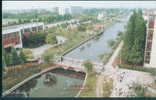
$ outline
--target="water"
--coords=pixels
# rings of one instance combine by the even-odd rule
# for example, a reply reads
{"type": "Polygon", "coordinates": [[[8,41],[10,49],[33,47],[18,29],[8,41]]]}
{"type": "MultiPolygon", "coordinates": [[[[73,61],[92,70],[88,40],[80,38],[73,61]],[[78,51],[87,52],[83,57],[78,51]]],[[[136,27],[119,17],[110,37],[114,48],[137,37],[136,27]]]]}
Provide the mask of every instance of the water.
{"type": "Polygon", "coordinates": [[[123,31],[124,29],[124,25],[126,24],[127,20],[126,18],[124,21],[124,22],[121,23],[117,23],[110,27],[111,28],[106,29],[104,33],[99,37],[100,38],[95,40],[91,40],[87,42],[79,47],[75,49],[69,53],[64,56],[67,57],[74,58],[76,59],[87,60],[87,59],[99,62],[101,61],[99,55],[100,55],[106,52],[110,52],[111,50],[111,49],[108,45],[107,41],[109,40],[116,39],[117,35],[119,31],[123,31]]]}
{"type": "Polygon", "coordinates": [[[79,73],[77,73],[73,71],[67,71],[60,69],[56,69],[57,73],[55,72],[49,72],[40,76],[39,77],[32,80],[28,82],[21,87],[17,89],[13,92],[12,91],[12,96],[11,94],[8,96],[21,97],[19,96],[23,97],[23,95],[26,95],[28,97],[72,97],[76,96],[76,95],[80,89],[81,88],[76,88],[76,86],[81,86],[83,83],[84,78],[85,74],[79,73]],[[52,77],[50,81],[48,82],[45,81],[48,74],[51,78],[52,77]],[[22,93],[21,95],[18,93],[22,93]],[[16,94],[16,95],[14,94],[15,92],[16,94]]]}

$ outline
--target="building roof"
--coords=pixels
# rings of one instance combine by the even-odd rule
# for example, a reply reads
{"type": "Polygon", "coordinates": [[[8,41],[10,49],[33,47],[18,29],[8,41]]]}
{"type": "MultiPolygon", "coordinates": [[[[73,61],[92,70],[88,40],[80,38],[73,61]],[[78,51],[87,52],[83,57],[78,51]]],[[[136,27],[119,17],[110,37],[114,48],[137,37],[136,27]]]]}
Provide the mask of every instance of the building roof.
{"type": "Polygon", "coordinates": [[[33,27],[43,25],[45,24],[41,22],[36,22],[34,23],[30,23],[24,24],[16,25],[5,27],[2,28],[2,34],[6,34],[19,31],[22,29],[33,27]]]}

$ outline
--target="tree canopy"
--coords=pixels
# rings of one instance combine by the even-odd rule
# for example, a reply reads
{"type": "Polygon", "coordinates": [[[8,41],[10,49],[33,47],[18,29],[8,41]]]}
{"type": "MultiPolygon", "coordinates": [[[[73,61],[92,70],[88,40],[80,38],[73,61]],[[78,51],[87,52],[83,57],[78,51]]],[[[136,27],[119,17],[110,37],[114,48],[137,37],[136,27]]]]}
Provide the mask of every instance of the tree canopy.
{"type": "Polygon", "coordinates": [[[121,56],[123,61],[126,63],[133,64],[143,64],[144,58],[145,41],[146,35],[146,23],[144,19],[143,20],[142,11],[140,10],[136,11],[134,11],[130,18],[126,27],[126,30],[124,38],[124,47],[123,47],[121,56]]]}

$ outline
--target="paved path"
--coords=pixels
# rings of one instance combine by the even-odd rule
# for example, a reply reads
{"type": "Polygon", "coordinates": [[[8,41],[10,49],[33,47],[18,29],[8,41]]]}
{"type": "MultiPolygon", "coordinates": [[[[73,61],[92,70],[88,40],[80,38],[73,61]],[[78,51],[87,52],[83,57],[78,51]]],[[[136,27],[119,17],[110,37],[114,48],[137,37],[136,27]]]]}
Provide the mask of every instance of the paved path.
{"type": "Polygon", "coordinates": [[[44,52],[44,51],[48,49],[59,45],[60,44],[57,44],[53,45],[47,44],[44,45],[37,48],[31,49],[32,51],[32,55],[33,53],[34,58],[40,58],[44,52]]]}
{"type": "Polygon", "coordinates": [[[96,89],[96,93],[97,97],[102,97],[103,95],[103,87],[104,83],[103,85],[104,81],[107,81],[105,80],[104,79],[104,75],[106,75],[110,77],[108,78],[113,78],[115,74],[116,69],[115,68],[114,69],[112,65],[113,63],[113,62],[118,55],[120,50],[121,50],[122,46],[123,46],[123,42],[122,41],[114,52],[112,56],[110,58],[108,62],[105,66],[103,66],[105,70],[103,70],[105,71],[101,70],[101,74],[98,76],[97,80],[96,89]]]}
{"type": "Polygon", "coordinates": [[[104,79],[103,81],[103,75],[99,75],[97,78],[96,87],[96,96],[98,97],[102,97],[103,95],[103,83],[104,79]]]}

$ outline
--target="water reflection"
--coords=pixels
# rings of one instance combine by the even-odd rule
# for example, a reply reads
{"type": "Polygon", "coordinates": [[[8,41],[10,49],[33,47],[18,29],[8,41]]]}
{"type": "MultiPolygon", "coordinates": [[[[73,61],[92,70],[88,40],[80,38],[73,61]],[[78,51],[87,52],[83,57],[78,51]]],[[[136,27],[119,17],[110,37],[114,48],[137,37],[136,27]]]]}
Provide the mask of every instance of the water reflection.
{"type": "Polygon", "coordinates": [[[50,75],[52,74],[48,73],[45,75],[44,85],[48,87],[50,87],[54,86],[57,82],[57,80],[55,75],[50,75]]]}
{"type": "Polygon", "coordinates": [[[82,84],[85,77],[85,73],[83,72],[76,72],[72,70],[66,70],[62,68],[57,68],[44,74],[29,81],[22,86],[17,89],[10,94],[5,97],[73,97],[77,94],[80,89],[76,89],[70,87],[72,86],[75,86],[75,84],[82,84]]]}

